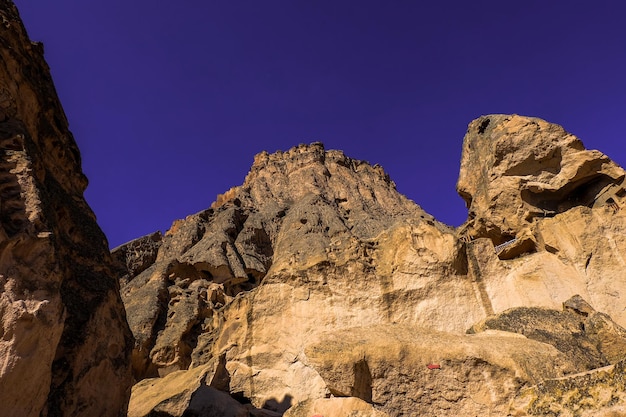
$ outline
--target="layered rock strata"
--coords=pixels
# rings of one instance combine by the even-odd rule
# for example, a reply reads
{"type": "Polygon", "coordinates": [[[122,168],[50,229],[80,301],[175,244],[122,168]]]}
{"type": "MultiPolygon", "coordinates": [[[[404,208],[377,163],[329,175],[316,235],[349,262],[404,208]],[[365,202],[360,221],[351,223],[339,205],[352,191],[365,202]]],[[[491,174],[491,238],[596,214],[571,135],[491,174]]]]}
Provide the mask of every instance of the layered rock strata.
{"type": "Polygon", "coordinates": [[[125,416],[132,379],[128,368],[132,336],[126,322],[113,260],[108,250],[108,244],[83,196],[87,181],[81,170],[79,153],[56,94],[43,54],[42,44],[30,43],[13,2],[0,0],[0,407],[2,416],[125,416]]]}
{"type": "MultiPolygon", "coordinates": [[[[557,126],[535,118],[498,115],[481,117],[469,125],[464,144],[458,187],[470,210],[468,221],[456,230],[440,223],[397,192],[393,183],[380,167],[354,160],[337,151],[326,151],[321,144],[302,145],[285,152],[258,154],[244,184],[221,195],[210,209],[180,220],[149,250],[136,251],[122,245],[115,253],[133,253],[122,273],[122,294],[136,339],[133,364],[135,377],[156,392],[169,392],[167,377],[203,369],[204,384],[226,393],[255,412],[320,413],[310,406],[330,397],[347,399],[343,404],[369,403],[374,409],[353,409],[363,413],[455,415],[523,415],[533,410],[512,402],[525,388],[621,361],[624,339],[626,283],[623,274],[626,228],[622,204],[624,171],[599,152],[585,150],[580,141],[557,126]],[[142,265],[141,273],[132,273],[134,265],[142,265]]],[[[176,390],[133,415],[146,415],[168,405],[176,390]]],[[[130,409],[152,397],[142,389],[134,391],[130,409]]]]}

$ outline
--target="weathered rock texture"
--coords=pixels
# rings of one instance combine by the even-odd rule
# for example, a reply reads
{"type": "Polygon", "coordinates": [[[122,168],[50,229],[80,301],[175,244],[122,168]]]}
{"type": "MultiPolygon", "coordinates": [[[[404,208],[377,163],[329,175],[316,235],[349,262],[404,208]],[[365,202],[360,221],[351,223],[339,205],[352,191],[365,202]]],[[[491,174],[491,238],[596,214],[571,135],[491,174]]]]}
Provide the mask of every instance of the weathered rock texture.
{"type": "Polygon", "coordinates": [[[118,285],[107,243],[83,197],[87,181],[81,170],[79,153],[58,100],[43,54],[42,44],[30,43],[13,2],[0,0],[0,411],[3,416],[125,416],[130,387],[129,357],[132,340],[119,294],[118,285]]]}
{"type": "Polygon", "coordinates": [[[619,190],[624,178],[624,171],[601,152],[586,150],[581,141],[561,127],[536,118],[528,118],[517,116],[493,115],[481,118],[470,124],[463,146],[460,174],[457,185],[458,192],[465,200],[469,210],[468,233],[474,237],[491,237],[497,244],[517,236],[532,223],[533,219],[551,217],[577,206],[588,207],[603,204],[619,190]]]}
{"type": "Polygon", "coordinates": [[[467,333],[476,333],[490,329],[519,333],[530,339],[540,341],[552,345],[583,367],[587,369],[595,369],[626,359],[626,330],[614,322],[607,314],[597,312],[578,295],[564,302],[564,311],[559,311],[536,307],[520,307],[509,309],[495,316],[491,316],[470,328],[467,333]]]}
{"type": "MultiPolygon", "coordinates": [[[[623,360],[626,318],[626,261],[626,217],[622,207],[624,171],[599,152],[585,150],[580,141],[559,127],[538,119],[500,115],[483,117],[470,124],[465,140],[458,187],[470,210],[469,221],[457,230],[441,224],[396,191],[393,183],[380,167],[354,160],[337,151],[326,151],[321,144],[301,145],[283,153],[257,155],[244,184],[221,195],[210,209],[175,222],[163,238],[147,237],[116,249],[115,255],[127,263],[120,273],[123,297],[136,340],[132,367],[136,379],[155,378],[138,384],[131,399],[130,411],[139,417],[162,411],[179,417],[192,404],[191,395],[206,386],[230,395],[251,413],[260,411],[304,415],[331,400],[348,415],[496,415],[533,413],[538,400],[520,401],[523,390],[623,360]],[[167,380],[196,380],[183,396],[167,380]],[[373,408],[361,408],[362,400],[373,408]]],[[[613,402],[596,401],[591,409],[609,411],[624,404],[619,395],[613,402]]]]}
{"type": "Polygon", "coordinates": [[[389,417],[386,413],[377,410],[370,404],[357,398],[351,397],[333,398],[310,400],[304,401],[289,409],[284,415],[286,417],[308,417],[313,416],[336,417],[342,417],[346,416],[355,417],[389,417]]]}
{"type": "Polygon", "coordinates": [[[622,417],[626,415],[626,396],[625,361],[613,365],[587,372],[556,379],[548,379],[535,386],[522,390],[514,400],[511,407],[511,414],[516,415],[562,416],[601,417],[622,417]]]}
{"type": "Polygon", "coordinates": [[[319,340],[308,345],[305,350],[308,363],[321,375],[332,395],[343,397],[354,396],[381,407],[391,415],[427,415],[445,410],[447,415],[507,415],[509,399],[524,386],[573,372],[579,367],[576,361],[568,358],[552,346],[534,341],[511,333],[489,332],[468,336],[398,325],[382,325],[336,331],[322,335],[319,340]]]}

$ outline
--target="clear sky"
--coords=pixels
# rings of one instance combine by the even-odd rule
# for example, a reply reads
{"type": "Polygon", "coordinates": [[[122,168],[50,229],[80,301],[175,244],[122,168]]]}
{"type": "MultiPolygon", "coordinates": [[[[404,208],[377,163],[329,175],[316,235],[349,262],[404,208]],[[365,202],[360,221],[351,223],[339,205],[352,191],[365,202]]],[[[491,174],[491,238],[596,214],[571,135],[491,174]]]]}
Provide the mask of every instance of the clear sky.
{"type": "Polygon", "coordinates": [[[626,162],[624,129],[626,125],[626,2],[622,0],[570,1],[542,1],[296,0],[185,0],[176,2],[157,0],[15,0],[31,38],[43,42],[53,78],[83,157],[83,168],[91,183],[85,194],[112,246],[157,230],[166,231],[172,221],[208,207],[218,194],[242,182],[257,152],[287,149],[300,143],[322,141],[328,149],[341,149],[349,156],[381,164],[396,183],[398,189],[444,223],[457,226],[467,218],[464,203],[455,193],[462,141],[468,122],[486,113],[514,113],[538,117],[560,124],[581,138],[588,148],[600,149],[623,166],[626,162]]]}

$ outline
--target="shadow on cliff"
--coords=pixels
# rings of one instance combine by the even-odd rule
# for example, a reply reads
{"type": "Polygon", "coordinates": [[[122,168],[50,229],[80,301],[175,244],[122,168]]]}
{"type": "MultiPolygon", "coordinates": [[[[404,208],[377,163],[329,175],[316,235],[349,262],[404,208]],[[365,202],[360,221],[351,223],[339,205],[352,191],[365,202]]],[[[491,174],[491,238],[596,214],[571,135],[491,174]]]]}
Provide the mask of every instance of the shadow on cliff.
{"type": "Polygon", "coordinates": [[[12,237],[22,231],[28,222],[24,200],[22,197],[22,189],[15,172],[18,168],[16,160],[16,154],[24,151],[23,137],[24,128],[20,123],[10,119],[6,119],[0,123],[0,222],[8,237],[12,237]]]}

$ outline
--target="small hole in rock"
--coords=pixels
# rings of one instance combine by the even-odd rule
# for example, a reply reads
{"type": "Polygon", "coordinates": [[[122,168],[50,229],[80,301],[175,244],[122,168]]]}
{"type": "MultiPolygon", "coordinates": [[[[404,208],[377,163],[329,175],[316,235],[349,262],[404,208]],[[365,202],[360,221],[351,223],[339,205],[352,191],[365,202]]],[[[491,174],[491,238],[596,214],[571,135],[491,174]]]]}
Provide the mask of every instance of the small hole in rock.
{"type": "Polygon", "coordinates": [[[490,123],[490,119],[485,119],[480,125],[478,129],[479,134],[483,134],[490,123]]]}

